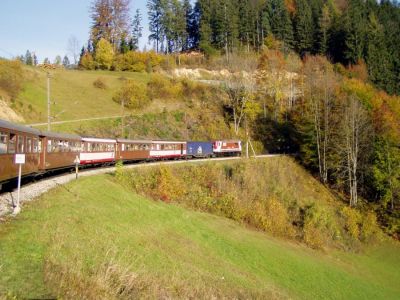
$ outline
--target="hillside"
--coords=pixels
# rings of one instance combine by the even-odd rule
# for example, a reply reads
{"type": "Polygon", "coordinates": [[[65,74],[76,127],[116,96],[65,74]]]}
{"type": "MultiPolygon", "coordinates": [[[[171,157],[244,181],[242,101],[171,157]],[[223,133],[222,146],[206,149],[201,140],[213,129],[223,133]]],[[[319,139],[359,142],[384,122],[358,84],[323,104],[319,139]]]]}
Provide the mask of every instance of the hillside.
{"type": "MultiPolygon", "coordinates": [[[[0,228],[0,254],[1,258],[0,294],[25,298],[37,298],[62,296],[66,298],[118,298],[145,297],[201,298],[224,297],[232,298],[357,299],[395,299],[400,292],[399,287],[400,248],[397,243],[386,241],[374,246],[364,246],[361,253],[345,252],[332,249],[327,252],[313,250],[297,242],[275,238],[269,233],[254,230],[237,222],[207,213],[195,212],[179,205],[150,200],[123,187],[112,174],[80,179],[54,190],[25,206],[22,214],[14,220],[5,221],[0,228]]],[[[322,195],[322,204],[334,207],[334,203],[329,203],[329,193],[299,169],[291,167],[294,173],[282,172],[279,178],[286,178],[286,184],[278,185],[274,191],[280,201],[294,197],[305,204],[322,195]],[[297,175],[305,179],[294,183],[297,175]],[[308,197],[301,198],[299,189],[308,197]],[[281,187],[288,194],[282,194],[281,187]]],[[[279,165],[274,162],[265,164],[265,172],[273,175],[279,165]]]]}
{"type": "MultiPolygon", "coordinates": [[[[222,110],[222,102],[224,97],[218,87],[209,86],[200,82],[196,83],[185,78],[173,78],[164,73],[127,72],[95,71],[85,71],[58,69],[50,70],[51,76],[51,114],[53,118],[52,130],[56,131],[108,137],[113,136],[117,137],[121,135],[121,105],[112,99],[127,82],[132,82],[148,91],[139,97],[146,99],[146,105],[136,108],[127,106],[124,110],[125,120],[125,136],[133,138],[197,139],[226,138],[231,138],[232,134],[224,118],[222,110]],[[100,81],[103,86],[95,87],[95,81],[100,81]]],[[[7,97],[8,106],[24,119],[26,124],[47,123],[47,71],[42,69],[23,66],[22,73],[21,91],[11,100],[7,97]]],[[[40,129],[47,129],[47,125],[34,125],[40,129]]]]}

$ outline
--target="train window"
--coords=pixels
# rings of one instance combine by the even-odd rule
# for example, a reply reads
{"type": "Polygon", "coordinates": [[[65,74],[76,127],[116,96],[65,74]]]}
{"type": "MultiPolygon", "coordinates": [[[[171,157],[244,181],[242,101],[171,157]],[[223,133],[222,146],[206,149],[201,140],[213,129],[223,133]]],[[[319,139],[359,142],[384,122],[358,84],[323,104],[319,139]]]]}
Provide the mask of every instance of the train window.
{"type": "Polygon", "coordinates": [[[26,147],[26,153],[31,153],[32,151],[32,139],[31,137],[27,137],[26,142],[27,140],[26,147]]]}
{"type": "Polygon", "coordinates": [[[17,136],[16,134],[10,133],[9,145],[8,149],[8,153],[15,153],[15,147],[17,136]]]}
{"type": "Polygon", "coordinates": [[[48,153],[52,152],[52,140],[48,140],[47,143],[47,151],[48,153]]]}
{"type": "Polygon", "coordinates": [[[18,136],[17,152],[20,153],[24,153],[24,136],[18,136]]]}
{"type": "Polygon", "coordinates": [[[39,151],[38,139],[37,138],[33,138],[32,151],[34,153],[38,153],[39,151]]]}
{"type": "Polygon", "coordinates": [[[7,145],[8,133],[2,132],[0,132],[0,154],[8,153],[7,152],[7,145]]]}

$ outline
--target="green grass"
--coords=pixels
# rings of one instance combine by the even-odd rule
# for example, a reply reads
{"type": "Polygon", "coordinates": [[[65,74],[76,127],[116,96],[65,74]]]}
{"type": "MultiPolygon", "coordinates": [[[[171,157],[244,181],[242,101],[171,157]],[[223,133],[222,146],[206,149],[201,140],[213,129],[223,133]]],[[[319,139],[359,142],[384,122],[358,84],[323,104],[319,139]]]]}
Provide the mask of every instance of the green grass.
{"type": "Polygon", "coordinates": [[[177,206],[153,201],[134,194],[118,185],[111,175],[103,175],[79,180],[53,190],[37,200],[25,206],[23,212],[14,220],[0,225],[0,293],[16,295],[25,298],[34,298],[56,296],[58,291],[62,294],[75,289],[75,296],[84,294],[91,290],[101,298],[100,293],[112,294],[117,283],[133,277],[136,295],[187,297],[233,296],[268,298],[331,299],[396,299],[400,293],[400,249],[398,245],[386,243],[366,250],[361,254],[339,252],[321,253],[297,244],[272,238],[266,234],[248,229],[232,221],[208,214],[189,211],[177,206]]]}
{"type": "MultiPolygon", "coordinates": [[[[122,85],[123,81],[121,78],[131,79],[146,84],[150,77],[148,73],[121,72],[101,71],[89,71],[67,70],[61,69],[59,70],[52,70],[51,87],[52,114],[56,116],[55,121],[78,119],[96,117],[112,116],[121,114],[120,106],[111,99],[117,89],[122,85]],[[106,89],[100,89],[93,86],[93,82],[99,77],[102,78],[107,87],[106,89]]],[[[47,122],[47,86],[46,71],[36,68],[26,68],[26,78],[23,90],[17,98],[17,102],[23,104],[23,108],[19,110],[25,118],[28,123],[47,122]]]]}

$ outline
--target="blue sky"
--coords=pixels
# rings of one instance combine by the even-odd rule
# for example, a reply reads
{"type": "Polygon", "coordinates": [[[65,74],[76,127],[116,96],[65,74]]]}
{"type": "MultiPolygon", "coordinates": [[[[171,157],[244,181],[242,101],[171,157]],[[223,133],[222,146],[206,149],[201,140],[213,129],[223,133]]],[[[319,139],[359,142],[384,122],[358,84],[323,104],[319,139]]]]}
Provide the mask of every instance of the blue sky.
{"type": "MultiPolygon", "coordinates": [[[[67,47],[69,36],[74,36],[79,40],[81,45],[87,42],[89,35],[89,31],[91,22],[89,14],[89,7],[93,0],[0,0],[0,56],[10,58],[18,55],[25,54],[27,49],[36,53],[40,62],[47,56],[52,62],[57,54],[63,56],[67,53],[67,47]]],[[[151,47],[147,43],[148,32],[147,17],[146,0],[131,0],[131,17],[137,8],[141,10],[143,19],[142,23],[143,29],[143,36],[140,42],[141,50],[144,46],[151,47]]]]}

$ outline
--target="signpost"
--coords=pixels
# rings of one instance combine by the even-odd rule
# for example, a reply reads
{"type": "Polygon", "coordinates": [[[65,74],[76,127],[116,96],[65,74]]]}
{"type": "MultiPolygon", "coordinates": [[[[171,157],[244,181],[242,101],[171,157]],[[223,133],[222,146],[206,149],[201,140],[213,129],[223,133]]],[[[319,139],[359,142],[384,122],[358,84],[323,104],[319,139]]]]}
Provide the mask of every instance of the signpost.
{"type": "Polygon", "coordinates": [[[18,181],[17,200],[15,204],[15,205],[13,213],[15,215],[19,213],[21,209],[20,208],[20,193],[21,181],[22,169],[22,165],[25,164],[25,154],[15,154],[15,158],[14,162],[19,165],[18,181]]]}
{"type": "Polygon", "coordinates": [[[74,161],[75,165],[76,179],[78,179],[78,172],[79,168],[80,160],[78,156],[77,155],[74,161]]]}

